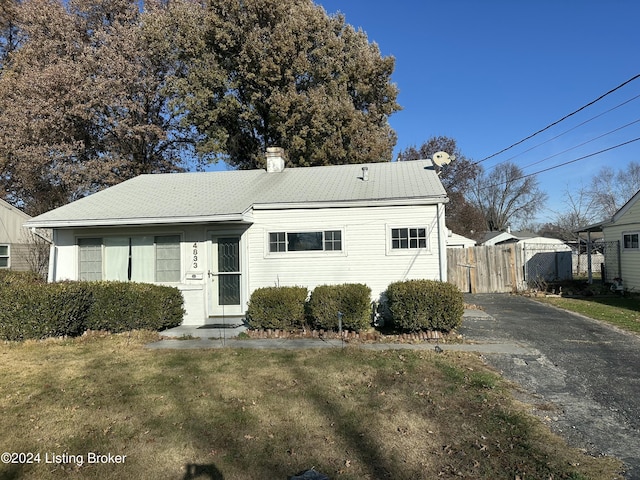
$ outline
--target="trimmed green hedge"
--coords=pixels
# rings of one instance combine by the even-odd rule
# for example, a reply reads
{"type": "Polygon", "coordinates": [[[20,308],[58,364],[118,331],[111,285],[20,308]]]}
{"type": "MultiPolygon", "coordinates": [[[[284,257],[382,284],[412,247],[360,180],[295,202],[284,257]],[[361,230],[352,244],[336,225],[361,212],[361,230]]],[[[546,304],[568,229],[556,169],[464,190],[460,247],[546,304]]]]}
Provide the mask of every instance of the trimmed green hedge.
{"type": "Polygon", "coordinates": [[[77,284],[65,283],[48,285],[42,284],[22,285],[18,283],[0,287],[0,338],[13,341],[61,336],[73,336],[80,335],[84,330],[84,323],[91,305],[91,295],[87,289],[77,284]]]}
{"type": "Polygon", "coordinates": [[[279,329],[288,330],[303,327],[305,320],[305,303],[308,295],[308,291],[306,287],[299,287],[272,287],[258,288],[252,293],[248,307],[247,316],[250,327],[256,329],[279,329]]]}
{"type": "Polygon", "coordinates": [[[338,330],[338,312],[342,312],[342,327],[346,330],[360,331],[371,327],[371,289],[365,284],[343,284],[341,285],[325,285],[317,286],[312,293],[308,305],[308,310],[311,321],[315,328],[330,330],[338,330]]]}
{"type": "Polygon", "coordinates": [[[41,276],[34,272],[26,271],[15,271],[2,269],[0,272],[0,288],[7,285],[26,285],[43,284],[45,283],[41,276]]]}
{"type": "Polygon", "coordinates": [[[434,330],[447,332],[460,326],[464,310],[464,300],[463,295],[455,285],[449,283],[429,280],[410,280],[402,282],[396,282],[389,285],[386,294],[388,310],[392,324],[395,328],[407,331],[434,330]]]}
{"type": "Polygon", "coordinates": [[[32,282],[26,277],[1,276],[0,281],[0,339],[11,340],[41,339],[51,337],[80,335],[88,329],[108,330],[115,333],[135,329],[160,330],[180,325],[184,314],[182,293],[176,288],[149,284],[109,282],[65,282],[48,284],[41,282],[32,282]]]}
{"type": "Polygon", "coordinates": [[[92,295],[93,302],[86,321],[86,329],[95,330],[105,330],[115,333],[137,329],[162,330],[180,325],[184,314],[182,293],[173,287],[142,283],[112,282],[91,282],[86,284],[92,295]]]}

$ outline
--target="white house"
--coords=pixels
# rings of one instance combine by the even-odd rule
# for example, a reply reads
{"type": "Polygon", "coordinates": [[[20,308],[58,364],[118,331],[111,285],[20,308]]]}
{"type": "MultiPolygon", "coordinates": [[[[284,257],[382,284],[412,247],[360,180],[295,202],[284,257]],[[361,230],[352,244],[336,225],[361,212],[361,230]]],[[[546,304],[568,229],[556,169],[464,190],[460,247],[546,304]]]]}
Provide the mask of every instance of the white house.
{"type": "MultiPolygon", "coordinates": [[[[616,212],[611,218],[599,223],[585,227],[578,232],[587,232],[589,236],[588,243],[592,243],[591,232],[603,232],[604,259],[606,272],[605,282],[619,283],[616,279],[623,279],[620,288],[636,291],[640,290],[640,190],[616,212]]],[[[588,248],[589,262],[590,266],[594,261],[591,254],[592,249],[588,248]]]]}
{"type": "Polygon", "coordinates": [[[449,234],[447,240],[447,248],[470,248],[476,246],[477,242],[474,240],[455,233],[449,230],[449,234]]]}
{"type": "Polygon", "coordinates": [[[251,294],[258,287],[300,285],[313,289],[316,285],[361,282],[370,286],[375,300],[392,281],[419,278],[446,280],[446,247],[447,231],[444,220],[445,191],[429,160],[284,169],[281,149],[268,149],[267,170],[258,170],[142,175],[29,220],[26,226],[53,229],[49,280],[113,280],[150,282],[176,286],[184,293],[186,313],[184,324],[218,323],[217,318],[243,317],[251,294]]]}

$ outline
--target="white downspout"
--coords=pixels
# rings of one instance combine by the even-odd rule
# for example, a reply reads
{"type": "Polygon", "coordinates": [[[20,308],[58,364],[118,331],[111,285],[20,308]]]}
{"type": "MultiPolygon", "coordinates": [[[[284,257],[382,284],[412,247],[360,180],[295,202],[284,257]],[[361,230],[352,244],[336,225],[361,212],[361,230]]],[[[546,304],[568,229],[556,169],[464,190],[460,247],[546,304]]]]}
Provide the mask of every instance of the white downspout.
{"type": "Polygon", "coordinates": [[[437,214],[439,255],[439,273],[440,281],[445,282],[447,281],[447,256],[446,243],[447,235],[445,223],[445,208],[443,203],[439,203],[436,205],[437,209],[437,214]]]}

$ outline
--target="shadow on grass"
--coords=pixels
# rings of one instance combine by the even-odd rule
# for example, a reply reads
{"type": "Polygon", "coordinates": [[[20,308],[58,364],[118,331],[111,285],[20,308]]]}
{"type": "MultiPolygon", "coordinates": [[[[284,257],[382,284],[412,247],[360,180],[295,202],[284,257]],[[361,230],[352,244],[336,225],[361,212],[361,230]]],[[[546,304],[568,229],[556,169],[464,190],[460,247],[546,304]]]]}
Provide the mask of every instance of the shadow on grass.
{"type": "Polygon", "coordinates": [[[186,471],[183,480],[224,480],[224,477],[218,468],[213,464],[204,465],[194,464],[188,464],[184,467],[186,471]]]}

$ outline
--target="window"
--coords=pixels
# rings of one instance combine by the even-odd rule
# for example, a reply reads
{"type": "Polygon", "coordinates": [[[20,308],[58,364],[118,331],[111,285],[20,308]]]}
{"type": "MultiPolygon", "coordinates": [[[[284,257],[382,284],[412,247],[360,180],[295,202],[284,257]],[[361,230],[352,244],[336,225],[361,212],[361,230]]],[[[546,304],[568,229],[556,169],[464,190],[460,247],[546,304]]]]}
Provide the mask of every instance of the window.
{"type": "Polygon", "coordinates": [[[84,238],[78,240],[79,250],[79,266],[80,264],[79,277],[80,280],[91,281],[102,280],[102,239],[98,238],[84,238]]]}
{"type": "Polygon", "coordinates": [[[274,232],[269,234],[269,253],[279,252],[312,251],[342,251],[342,232],[338,230],[330,231],[304,232],[274,232]]]}
{"type": "Polygon", "coordinates": [[[277,232],[275,233],[270,233],[269,236],[270,240],[269,241],[269,252],[286,252],[286,232],[277,232]]]}
{"type": "Polygon", "coordinates": [[[103,280],[150,282],[178,282],[180,278],[180,235],[170,235],[168,236],[145,236],[123,237],[88,238],[78,240],[79,252],[79,280],[103,280]]]}
{"type": "Polygon", "coordinates": [[[342,246],[341,231],[325,231],[324,234],[324,249],[328,251],[338,251],[342,250],[342,246]]]}
{"type": "Polygon", "coordinates": [[[391,243],[392,249],[411,249],[426,248],[427,246],[426,228],[391,228],[391,243]]]}
{"type": "Polygon", "coordinates": [[[640,235],[639,233],[629,233],[627,234],[623,234],[623,243],[624,249],[639,249],[640,247],[639,237],[640,235]]]}
{"type": "Polygon", "coordinates": [[[6,245],[0,245],[0,268],[9,268],[10,266],[10,246],[5,244],[6,245]]]}
{"type": "Polygon", "coordinates": [[[159,236],[155,237],[156,253],[155,263],[156,271],[156,282],[180,282],[180,237],[177,235],[170,236],[159,236]]]}

